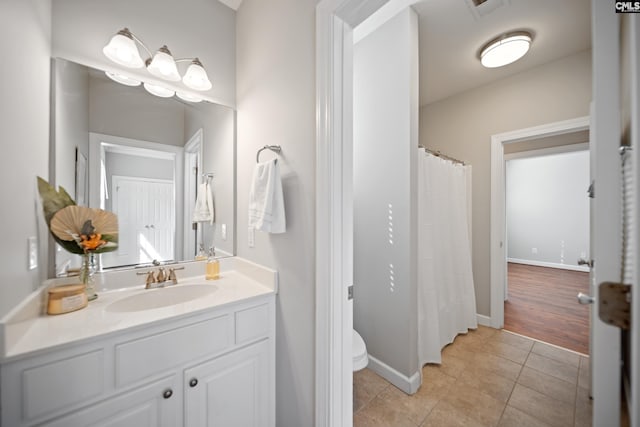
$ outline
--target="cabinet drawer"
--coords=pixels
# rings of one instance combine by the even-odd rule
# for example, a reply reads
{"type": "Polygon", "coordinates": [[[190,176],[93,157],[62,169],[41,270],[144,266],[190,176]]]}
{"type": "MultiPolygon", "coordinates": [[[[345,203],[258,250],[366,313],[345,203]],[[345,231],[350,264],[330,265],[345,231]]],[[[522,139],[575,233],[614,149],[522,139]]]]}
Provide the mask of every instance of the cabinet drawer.
{"type": "Polygon", "coordinates": [[[102,394],[104,389],[103,350],[97,350],[92,352],[26,369],[21,373],[22,398],[23,406],[22,411],[25,420],[32,420],[54,411],[62,410],[72,405],[77,404],[102,394]]]}
{"type": "Polygon", "coordinates": [[[269,334],[270,325],[269,314],[269,307],[267,303],[262,305],[235,312],[236,330],[236,344],[240,344],[265,337],[269,334]]]}
{"type": "Polygon", "coordinates": [[[116,345],[115,354],[116,385],[120,387],[160,373],[203,356],[217,353],[231,346],[233,337],[233,324],[229,315],[219,317],[143,338],[116,345]]]}

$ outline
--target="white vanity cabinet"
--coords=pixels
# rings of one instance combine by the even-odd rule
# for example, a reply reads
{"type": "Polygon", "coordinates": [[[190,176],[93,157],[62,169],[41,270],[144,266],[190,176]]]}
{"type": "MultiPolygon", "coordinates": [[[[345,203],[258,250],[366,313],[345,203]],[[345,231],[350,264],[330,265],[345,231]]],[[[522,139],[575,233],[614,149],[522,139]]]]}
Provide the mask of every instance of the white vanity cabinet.
{"type": "Polygon", "coordinates": [[[185,427],[212,427],[216,426],[239,427],[269,427],[269,400],[268,343],[263,341],[233,353],[209,361],[185,371],[186,388],[185,393],[185,427]]]}
{"type": "Polygon", "coordinates": [[[172,427],[180,424],[180,398],[173,390],[180,386],[180,382],[173,376],[135,389],[129,392],[119,394],[114,397],[49,422],[43,424],[52,427],[92,426],[99,427],[130,427],[145,426],[172,427]]]}
{"type": "Polygon", "coordinates": [[[78,343],[5,361],[0,367],[1,394],[0,399],[0,425],[4,427],[41,426],[68,427],[93,426],[239,426],[246,427],[257,426],[274,427],[275,420],[275,294],[268,294],[245,301],[143,326],[78,343]]]}

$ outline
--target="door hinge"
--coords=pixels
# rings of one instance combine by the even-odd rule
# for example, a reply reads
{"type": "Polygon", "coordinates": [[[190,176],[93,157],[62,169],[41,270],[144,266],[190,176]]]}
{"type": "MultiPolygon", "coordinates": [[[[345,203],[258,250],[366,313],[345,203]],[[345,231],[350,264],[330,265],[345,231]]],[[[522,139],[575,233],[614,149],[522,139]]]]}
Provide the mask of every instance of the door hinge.
{"type": "Polygon", "coordinates": [[[348,286],[348,300],[352,300],[353,298],[353,285],[349,285],[351,286],[348,286]]]}
{"type": "Polygon", "coordinates": [[[625,284],[613,282],[604,282],[599,285],[598,308],[600,318],[604,323],[621,328],[623,330],[629,330],[630,326],[631,300],[631,286],[625,284]]]}
{"type": "Polygon", "coordinates": [[[590,198],[594,198],[595,196],[595,180],[592,180],[592,181],[587,191],[589,199],[590,198]]]}

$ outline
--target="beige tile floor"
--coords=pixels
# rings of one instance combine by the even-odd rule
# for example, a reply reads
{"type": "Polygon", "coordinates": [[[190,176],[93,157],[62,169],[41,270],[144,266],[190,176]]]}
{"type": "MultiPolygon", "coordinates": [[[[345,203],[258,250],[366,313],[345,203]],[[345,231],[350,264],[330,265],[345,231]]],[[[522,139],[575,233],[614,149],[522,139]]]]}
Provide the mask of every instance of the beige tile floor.
{"type": "Polygon", "coordinates": [[[426,365],[423,369],[423,384],[417,393],[411,396],[405,394],[369,369],[354,373],[354,427],[382,426],[386,427],[449,426],[499,426],[536,427],[541,426],[574,427],[591,426],[591,402],[588,396],[589,362],[587,357],[507,332],[480,326],[477,330],[458,336],[453,343],[442,350],[442,365],[426,365]]]}

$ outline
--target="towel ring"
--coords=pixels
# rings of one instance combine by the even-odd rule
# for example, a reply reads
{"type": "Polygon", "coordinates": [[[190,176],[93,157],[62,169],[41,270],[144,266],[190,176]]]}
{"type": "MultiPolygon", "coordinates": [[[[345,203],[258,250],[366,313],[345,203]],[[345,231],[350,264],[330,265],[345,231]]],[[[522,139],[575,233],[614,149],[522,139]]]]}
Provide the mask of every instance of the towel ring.
{"type": "Polygon", "coordinates": [[[256,158],[256,162],[259,163],[260,153],[265,150],[267,149],[272,151],[278,154],[282,151],[281,146],[277,145],[265,145],[257,151],[256,158]]]}

